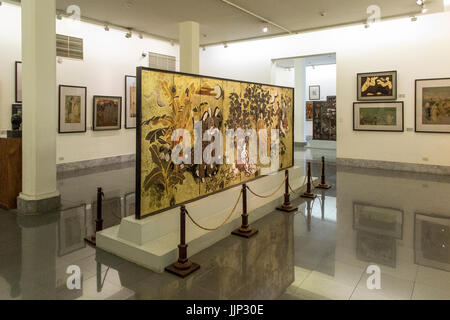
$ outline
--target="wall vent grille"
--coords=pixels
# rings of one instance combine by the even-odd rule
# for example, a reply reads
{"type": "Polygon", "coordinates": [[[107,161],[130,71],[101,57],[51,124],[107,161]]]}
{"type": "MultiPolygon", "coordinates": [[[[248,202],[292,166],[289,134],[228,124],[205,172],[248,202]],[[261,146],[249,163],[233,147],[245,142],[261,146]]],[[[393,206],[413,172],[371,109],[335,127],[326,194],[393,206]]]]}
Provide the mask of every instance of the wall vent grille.
{"type": "Polygon", "coordinates": [[[176,71],[176,57],[172,56],[159,54],[150,52],[149,55],[149,67],[152,68],[164,70],[169,71],[176,71]]]}
{"type": "Polygon", "coordinates": [[[83,60],[84,56],[83,43],[83,39],[81,38],[72,37],[64,35],[56,34],[56,40],[57,56],[59,57],[70,58],[79,60],[83,60]]]}

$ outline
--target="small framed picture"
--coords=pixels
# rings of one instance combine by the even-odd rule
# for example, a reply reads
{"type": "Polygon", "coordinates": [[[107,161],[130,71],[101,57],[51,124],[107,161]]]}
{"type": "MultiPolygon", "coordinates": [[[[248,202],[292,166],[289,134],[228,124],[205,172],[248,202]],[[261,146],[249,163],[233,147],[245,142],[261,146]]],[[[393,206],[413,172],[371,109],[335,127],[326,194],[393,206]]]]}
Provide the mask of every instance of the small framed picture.
{"type": "Polygon", "coordinates": [[[392,237],[401,240],[403,237],[403,210],[389,208],[370,205],[358,203],[354,203],[354,212],[353,227],[355,230],[368,232],[379,235],[392,237]]]}
{"type": "Polygon", "coordinates": [[[86,132],[86,123],[87,101],[87,88],[85,87],[61,85],[59,87],[59,127],[59,133],[81,133],[86,132]]]}
{"type": "Polygon", "coordinates": [[[15,99],[16,103],[22,103],[22,63],[23,62],[17,61],[15,63],[15,99]]]}
{"type": "Polygon", "coordinates": [[[136,128],[136,114],[137,116],[136,109],[137,105],[136,94],[136,76],[125,76],[125,129],[131,129],[136,128]]]}
{"type": "Polygon", "coordinates": [[[362,73],[357,74],[357,101],[367,101],[390,100],[397,100],[397,71],[388,71],[386,72],[362,73]]]}
{"type": "Polygon", "coordinates": [[[320,100],[320,86],[318,85],[314,86],[310,86],[309,89],[309,100],[320,100]]]}
{"type": "Polygon", "coordinates": [[[18,114],[20,112],[22,112],[22,104],[12,104],[12,112],[11,114],[12,116],[18,114]]]}
{"type": "Polygon", "coordinates": [[[373,131],[396,132],[404,132],[404,102],[355,102],[353,110],[354,131],[373,131]]]}
{"type": "Polygon", "coordinates": [[[332,103],[336,103],[337,101],[337,97],[335,96],[327,96],[327,102],[332,103]]]}
{"type": "Polygon", "coordinates": [[[415,132],[436,133],[450,133],[450,78],[444,79],[430,79],[416,80],[415,125],[415,132]]]}
{"type": "Polygon", "coordinates": [[[93,101],[93,130],[96,131],[117,130],[121,130],[121,117],[122,97],[106,96],[94,96],[93,101]]]}
{"type": "Polygon", "coordinates": [[[70,253],[83,248],[86,246],[84,239],[86,235],[86,205],[83,205],[76,207],[65,209],[60,212],[59,226],[58,229],[59,241],[59,245],[58,256],[64,256],[70,253]]]}
{"type": "Polygon", "coordinates": [[[308,101],[306,103],[305,109],[306,117],[306,121],[313,121],[314,117],[314,102],[308,101]]]}

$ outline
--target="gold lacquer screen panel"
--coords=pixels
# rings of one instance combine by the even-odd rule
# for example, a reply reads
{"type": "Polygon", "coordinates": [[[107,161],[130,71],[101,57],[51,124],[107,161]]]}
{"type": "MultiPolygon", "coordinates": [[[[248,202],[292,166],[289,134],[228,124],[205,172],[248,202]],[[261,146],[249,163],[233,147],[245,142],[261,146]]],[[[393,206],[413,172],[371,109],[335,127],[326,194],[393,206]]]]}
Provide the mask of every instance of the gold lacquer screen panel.
{"type": "MultiPolygon", "coordinates": [[[[277,152],[279,160],[274,170],[282,170],[293,166],[294,89],[288,88],[161,71],[143,68],[138,68],[137,76],[138,80],[137,171],[136,188],[137,198],[136,217],[142,218],[226,189],[262,176],[263,170],[271,165],[260,163],[259,158],[253,164],[248,157],[242,156],[243,161],[237,162],[239,152],[250,152],[249,140],[246,141],[244,150],[238,148],[236,143],[233,150],[226,152],[227,146],[226,132],[230,130],[254,130],[258,139],[258,156],[260,146],[259,139],[267,139],[267,154],[277,152]],[[223,140],[223,153],[213,151],[212,155],[221,160],[214,164],[199,163],[195,161],[194,148],[196,142],[202,154],[216,138],[212,138],[211,142],[201,141],[206,131],[218,129],[223,140]],[[176,145],[184,146],[183,150],[190,150],[191,164],[175,164],[172,160],[172,153],[176,145]],[[181,128],[190,134],[190,141],[184,136],[172,142],[172,134],[181,128]],[[272,128],[279,131],[279,143],[277,148],[273,146],[272,128]],[[228,161],[227,155],[234,154],[234,161],[228,161]],[[266,129],[267,136],[259,134],[262,129],[266,129]],[[201,132],[198,128],[201,123],[201,132]]],[[[178,156],[184,158],[190,156],[183,151],[178,156]]]]}

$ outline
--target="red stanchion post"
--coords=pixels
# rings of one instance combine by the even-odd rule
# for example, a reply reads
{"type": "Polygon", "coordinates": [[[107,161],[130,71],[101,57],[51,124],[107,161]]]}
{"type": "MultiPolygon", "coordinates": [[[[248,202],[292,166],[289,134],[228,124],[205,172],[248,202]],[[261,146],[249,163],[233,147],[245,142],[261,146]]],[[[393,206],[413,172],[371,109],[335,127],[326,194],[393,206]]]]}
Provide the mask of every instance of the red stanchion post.
{"type": "Polygon", "coordinates": [[[188,245],[186,243],[186,215],[187,211],[184,205],[180,209],[180,244],[178,245],[179,251],[179,256],[178,261],[171,265],[165,268],[166,271],[173,274],[178,276],[184,278],[196,271],[201,267],[197,264],[190,261],[187,256],[187,249],[188,245]]]}
{"type": "Polygon", "coordinates": [[[325,157],[322,157],[322,164],[321,177],[321,181],[319,185],[315,188],[322,189],[331,189],[332,187],[332,186],[327,184],[326,182],[325,169],[325,157]]]}
{"type": "Polygon", "coordinates": [[[279,207],[277,207],[277,210],[285,212],[293,212],[298,210],[298,208],[291,205],[290,199],[289,180],[289,171],[287,170],[285,170],[285,186],[284,203],[279,207]]]}
{"type": "Polygon", "coordinates": [[[232,232],[232,234],[238,236],[246,238],[250,238],[258,233],[258,230],[254,229],[251,228],[249,224],[248,218],[247,205],[247,185],[243,183],[242,190],[243,207],[242,220],[242,224],[240,228],[232,232]]]}
{"type": "Polygon", "coordinates": [[[308,162],[307,167],[307,191],[300,197],[304,198],[315,199],[317,196],[313,193],[312,192],[312,179],[311,166],[311,162],[308,162]]]}

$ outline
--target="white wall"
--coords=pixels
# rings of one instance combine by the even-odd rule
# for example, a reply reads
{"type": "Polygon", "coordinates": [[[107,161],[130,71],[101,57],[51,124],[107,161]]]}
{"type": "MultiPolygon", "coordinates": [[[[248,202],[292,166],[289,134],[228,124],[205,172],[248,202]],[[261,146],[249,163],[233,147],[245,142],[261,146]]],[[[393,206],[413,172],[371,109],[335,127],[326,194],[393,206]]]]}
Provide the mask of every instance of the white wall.
{"type": "Polygon", "coordinates": [[[414,128],[414,79],[450,77],[450,12],[421,16],[416,23],[407,18],[379,23],[366,29],[361,25],[278,38],[229,44],[227,50],[222,46],[211,47],[200,53],[201,70],[202,74],[269,83],[271,79],[271,59],[337,52],[337,94],[338,134],[337,157],[428,164],[450,166],[450,134],[432,134],[408,132],[400,133],[365,132],[353,132],[352,105],[356,98],[356,73],[363,72],[397,70],[399,75],[398,84],[399,93],[406,97],[398,100],[405,100],[405,128],[414,128]]]}
{"type": "MultiPolygon", "coordinates": [[[[124,32],[111,29],[108,33],[100,26],[84,23],[75,23],[69,19],[57,20],[57,33],[84,38],[84,61],[64,59],[62,63],[57,65],[57,84],[87,86],[87,132],[80,134],[57,134],[57,163],[63,163],[102,158],[120,155],[135,154],[135,129],[123,129],[119,131],[95,132],[91,131],[92,123],[92,96],[97,95],[105,95],[122,96],[124,105],[125,86],[124,81],[125,75],[135,75],[137,66],[148,66],[148,58],[142,58],[141,53],[150,51],[174,56],[179,57],[179,49],[177,45],[173,46],[168,42],[149,38],[139,39],[136,35],[131,39],[125,38],[124,32]]],[[[10,128],[10,114],[11,105],[14,101],[14,61],[21,59],[20,7],[4,3],[0,8],[0,125],[3,130],[10,128]]],[[[124,128],[124,111],[122,107],[122,120],[124,128]]]]}
{"type": "Polygon", "coordinates": [[[273,84],[275,84],[281,86],[291,87],[295,87],[295,73],[294,68],[288,69],[275,66],[275,76],[274,74],[275,79],[272,80],[273,84]]]}

